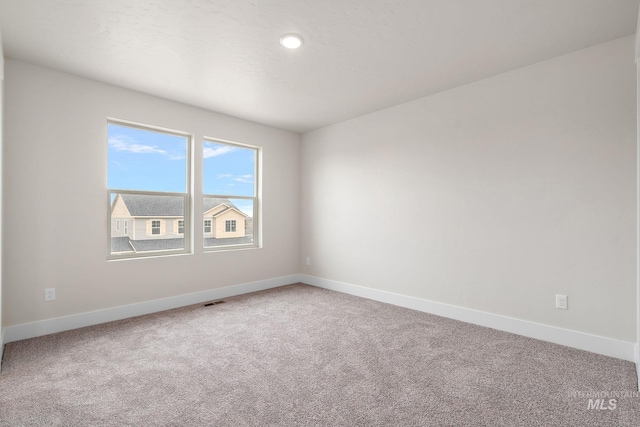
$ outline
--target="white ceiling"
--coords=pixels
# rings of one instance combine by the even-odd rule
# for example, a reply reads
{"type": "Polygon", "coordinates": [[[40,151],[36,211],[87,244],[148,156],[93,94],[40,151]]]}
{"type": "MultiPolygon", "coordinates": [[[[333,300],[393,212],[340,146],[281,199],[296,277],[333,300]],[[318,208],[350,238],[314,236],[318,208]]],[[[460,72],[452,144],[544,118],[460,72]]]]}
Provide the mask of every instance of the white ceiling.
{"type": "Polygon", "coordinates": [[[0,24],[6,57],[17,59],[289,130],[304,132],[497,74],[636,32],[639,0],[0,0],[0,24]],[[279,36],[289,32],[300,33],[306,41],[302,48],[291,52],[278,45],[279,36]]]}

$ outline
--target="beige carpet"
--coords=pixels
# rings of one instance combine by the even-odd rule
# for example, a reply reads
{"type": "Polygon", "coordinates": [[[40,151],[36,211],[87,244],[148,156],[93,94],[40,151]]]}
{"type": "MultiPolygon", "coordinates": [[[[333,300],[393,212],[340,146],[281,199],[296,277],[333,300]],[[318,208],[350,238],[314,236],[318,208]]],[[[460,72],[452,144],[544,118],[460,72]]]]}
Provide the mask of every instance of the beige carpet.
{"type": "Polygon", "coordinates": [[[206,307],[199,305],[8,344],[0,378],[0,426],[371,426],[640,426],[640,398],[623,395],[636,389],[634,364],[631,363],[300,284],[228,299],[226,303],[206,307]],[[589,409],[589,396],[606,394],[605,409],[589,409]],[[614,410],[608,399],[617,392],[614,410]]]}

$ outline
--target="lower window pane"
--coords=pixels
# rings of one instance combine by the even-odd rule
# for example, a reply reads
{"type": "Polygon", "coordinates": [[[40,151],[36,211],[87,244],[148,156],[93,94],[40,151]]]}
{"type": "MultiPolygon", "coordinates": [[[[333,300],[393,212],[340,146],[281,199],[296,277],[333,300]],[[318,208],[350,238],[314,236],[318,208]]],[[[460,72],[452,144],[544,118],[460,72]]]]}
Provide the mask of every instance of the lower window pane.
{"type": "Polygon", "coordinates": [[[232,198],[217,198],[205,197],[203,201],[204,212],[203,217],[204,248],[241,245],[254,245],[253,224],[253,218],[254,204],[253,200],[232,198]]]}
{"type": "Polygon", "coordinates": [[[181,196],[170,196],[155,194],[112,193],[111,226],[111,254],[122,255],[149,252],[180,250],[185,249],[184,228],[184,206],[185,198],[181,196]],[[115,225],[124,224],[121,227],[115,225]]]}

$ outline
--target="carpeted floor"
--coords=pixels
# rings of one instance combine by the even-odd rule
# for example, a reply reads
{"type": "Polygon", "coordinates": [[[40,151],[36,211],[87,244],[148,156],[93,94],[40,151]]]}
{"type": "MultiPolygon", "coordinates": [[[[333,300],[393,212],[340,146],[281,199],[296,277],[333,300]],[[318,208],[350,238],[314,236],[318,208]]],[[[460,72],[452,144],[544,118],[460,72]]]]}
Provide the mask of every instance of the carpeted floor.
{"type": "Polygon", "coordinates": [[[637,389],[634,364],[623,361],[305,285],[299,284],[227,299],[225,303],[207,307],[199,305],[8,344],[0,377],[0,425],[6,426],[406,426],[640,426],[640,398],[624,395],[637,389]],[[602,409],[588,408],[594,394],[606,396],[602,409]]]}

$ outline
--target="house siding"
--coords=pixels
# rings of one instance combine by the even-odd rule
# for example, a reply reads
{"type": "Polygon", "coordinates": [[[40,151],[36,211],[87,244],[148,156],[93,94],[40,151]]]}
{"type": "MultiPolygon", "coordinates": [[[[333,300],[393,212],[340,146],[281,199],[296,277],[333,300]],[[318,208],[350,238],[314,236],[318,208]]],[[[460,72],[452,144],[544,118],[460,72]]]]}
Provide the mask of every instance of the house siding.
{"type": "Polygon", "coordinates": [[[119,218],[112,217],[111,222],[111,236],[114,237],[121,237],[125,236],[124,231],[124,218],[121,217],[119,218]],[[119,227],[117,227],[117,223],[119,220],[119,227]]]}
{"type": "Polygon", "coordinates": [[[132,240],[150,240],[157,239],[180,238],[185,237],[181,234],[177,234],[177,218],[156,218],[135,218],[135,230],[133,235],[131,236],[132,240]],[[151,234],[151,220],[161,220],[161,233],[155,235],[151,234]]]}
{"type": "Polygon", "coordinates": [[[128,209],[122,199],[120,195],[117,195],[115,201],[112,212],[112,216],[115,217],[131,217],[131,215],[128,209]]]}
{"type": "Polygon", "coordinates": [[[218,217],[214,218],[213,225],[213,237],[218,238],[222,238],[245,237],[245,217],[241,214],[234,210],[229,210],[218,217]],[[236,232],[225,232],[225,220],[236,220],[237,225],[236,228],[236,232]]]}
{"type": "MultiPolygon", "coordinates": [[[[179,233],[179,226],[178,221],[183,220],[182,218],[178,219],[169,220],[172,224],[172,233],[174,237],[184,237],[184,233],[179,233]]],[[[185,225],[186,227],[186,222],[185,225]]]]}
{"type": "Polygon", "coordinates": [[[203,233],[204,237],[207,238],[215,237],[215,221],[213,218],[209,217],[205,217],[201,224],[202,225],[203,233]],[[204,220],[211,220],[212,224],[211,228],[211,232],[205,232],[204,229],[204,220]]]}
{"type": "Polygon", "coordinates": [[[111,221],[111,237],[122,237],[127,235],[131,236],[131,224],[133,220],[129,211],[123,201],[121,197],[118,195],[115,200],[112,212],[111,221]],[[127,234],[124,233],[124,220],[128,220],[129,225],[127,234]],[[117,221],[119,221],[119,227],[115,226],[117,221]]]}

